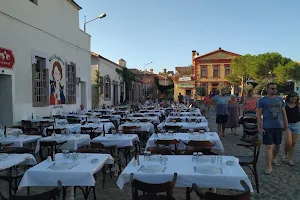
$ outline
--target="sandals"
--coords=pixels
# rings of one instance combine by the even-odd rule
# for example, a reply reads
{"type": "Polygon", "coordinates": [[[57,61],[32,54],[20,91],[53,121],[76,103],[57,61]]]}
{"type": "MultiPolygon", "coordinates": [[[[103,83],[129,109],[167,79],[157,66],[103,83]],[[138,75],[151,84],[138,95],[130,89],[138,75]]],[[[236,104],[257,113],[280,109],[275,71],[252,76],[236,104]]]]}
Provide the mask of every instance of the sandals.
{"type": "Polygon", "coordinates": [[[275,166],[280,167],[281,165],[281,164],[274,160],[273,162],[272,160],[272,164],[275,166]]]}
{"type": "Polygon", "coordinates": [[[272,173],[272,171],[266,170],[263,172],[267,175],[271,175],[272,173]]]}
{"type": "Polygon", "coordinates": [[[288,161],[288,164],[291,166],[295,166],[295,163],[292,161],[288,161]]]}
{"type": "Polygon", "coordinates": [[[286,162],[286,155],[283,154],[281,157],[281,161],[284,162],[286,162]]]}

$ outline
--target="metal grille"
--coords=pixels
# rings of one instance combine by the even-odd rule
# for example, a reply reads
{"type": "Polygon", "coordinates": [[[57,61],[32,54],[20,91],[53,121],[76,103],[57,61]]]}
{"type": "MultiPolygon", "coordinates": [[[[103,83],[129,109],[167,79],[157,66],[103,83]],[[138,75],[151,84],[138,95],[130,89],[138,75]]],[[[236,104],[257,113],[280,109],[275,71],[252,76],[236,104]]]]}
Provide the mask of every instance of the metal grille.
{"type": "Polygon", "coordinates": [[[70,104],[75,104],[76,102],[76,67],[72,65],[67,65],[67,103],[70,104]]]}
{"type": "Polygon", "coordinates": [[[33,89],[34,93],[33,98],[33,104],[36,106],[44,106],[48,104],[47,99],[49,91],[47,91],[47,81],[46,83],[47,77],[47,70],[45,67],[45,58],[35,57],[36,59],[36,64],[34,64],[34,66],[33,71],[34,69],[33,76],[33,89]]]}

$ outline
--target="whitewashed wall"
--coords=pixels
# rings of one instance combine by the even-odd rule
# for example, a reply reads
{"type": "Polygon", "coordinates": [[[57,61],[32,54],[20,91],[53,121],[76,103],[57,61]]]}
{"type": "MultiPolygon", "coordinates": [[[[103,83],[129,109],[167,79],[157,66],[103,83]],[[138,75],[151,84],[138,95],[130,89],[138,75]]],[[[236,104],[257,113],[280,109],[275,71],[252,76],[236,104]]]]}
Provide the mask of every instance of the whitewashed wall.
{"type": "MultiPolygon", "coordinates": [[[[71,4],[66,0],[38,0],[38,6],[27,0],[1,0],[0,13],[1,34],[0,35],[0,47],[13,50],[15,59],[14,70],[4,69],[0,69],[0,73],[12,76],[12,82],[13,120],[14,124],[29,117],[33,113],[40,116],[47,116],[53,108],[53,106],[43,107],[32,107],[32,54],[34,53],[43,55],[49,58],[54,54],[60,57],[67,62],[71,62],[76,63],[77,71],[77,77],[80,77],[82,81],[86,82],[86,100],[87,108],[91,108],[91,101],[90,52],[90,36],[79,29],[79,11],[71,4]],[[18,19],[26,23],[19,22],[18,19]],[[10,15],[8,16],[2,13],[10,15]]],[[[80,84],[77,88],[77,99],[76,104],[68,105],[63,105],[65,111],[79,108],[80,103],[80,84]]],[[[48,62],[48,67],[52,64],[48,62]]]]}
{"type": "MultiPolygon", "coordinates": [[[[111,81],[111,85],[110,86],[111,90],[110,99],[105,99],[104,97],[104,93],[101,94],[99,104],[101,107],[104,103],[106,106],[110,106],[114,105],[113,92],[113,82],[115,81],[118,85],[118,91],[117,100],[120,104],[121,87],[120,85],[123,83],[124,93],[124,100],[125,98],[125,86],[123,82],[121,77],[116,71],[117,68],[121,70],[123,69],[122,67],[117,64],[115,64],[104,59],[99,57],[92,56],[91,67],[91,73],[92,81],[93,85],[95,83],[96,75],[96,70],[98,70],[103,78],[107,75],[109,75],[111,81]]],[[[104,84],[103,82],[103,87],[105,87],[104,84]]],[[[94,95],[91,96],[94,98],[94,95]]],[[[94,102],[93,99],[92,102],[94,102]]]]}

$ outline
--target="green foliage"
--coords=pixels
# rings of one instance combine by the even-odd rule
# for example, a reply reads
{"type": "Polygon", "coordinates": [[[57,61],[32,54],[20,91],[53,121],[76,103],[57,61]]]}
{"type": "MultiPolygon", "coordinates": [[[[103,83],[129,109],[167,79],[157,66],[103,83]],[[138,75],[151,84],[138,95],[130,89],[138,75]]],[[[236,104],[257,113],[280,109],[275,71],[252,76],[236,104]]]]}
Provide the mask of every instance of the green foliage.
{"type": "Polygon", "coordinates": [[[172,82],[172,84],[170,85],[164,86],[159,84],[159,81],[158,77],[154,77],[154,82],[157,87],[157,88],[161,94],[165,96],[166,97],[170,96],[170,94],[172,94],[174,90],[174,85],[173,80],[169,77],[168,76],[168,80],[172,82]]]}
{"type": "Polygon", "coordinates": [[[196,89],[196,93],[201,97],[207,96],[206,95],[207,92],[205,87],[199,87],[197,88],[196,89]]]}
{"type": "Polygon", "coordinates": [[[98,107],[99,105],[100,97],[102,93],[102,90],[101,89],[103,85],[103,76],[102,78],[101,74],[99,70],[96,70],[95,73],[96,73],[94,89],[95,89],[95,96],[94,103],[95,107],[98,107]]]}
{"type": "Polygon", "coordinates": [[[129,100],[129,91],[131,90],[132,86],[132,84],[133,82],[138,80],[137,75],[132,72],[126,68],[123,68],[123,70],[117,69],[116,68],[116,72],[120,75],[118,76],[121,76],[124,83],[125,83],[126,99],[127,100],[129,100]]]}

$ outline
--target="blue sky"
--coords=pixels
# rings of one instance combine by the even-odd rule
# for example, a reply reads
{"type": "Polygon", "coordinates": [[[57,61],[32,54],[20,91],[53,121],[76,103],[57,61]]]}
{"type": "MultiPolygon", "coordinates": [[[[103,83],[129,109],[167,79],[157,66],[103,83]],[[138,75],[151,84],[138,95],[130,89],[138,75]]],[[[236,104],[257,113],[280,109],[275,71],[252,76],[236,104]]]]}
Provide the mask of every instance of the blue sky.
{"type": "Polygon", "coordinates": [[[104,18],[87,24],[87,32],[92,36],[91,45],[91,50],[113,61],[122,58],[127,61],[127,67],[143,69],[145,63],[153,62],[147,69],[153,68],[156,73],[164,69],[173,70],[177,66],[191,65],[191,51],[196,49],[201,55],[220,48],[239,54],[257,54],[267,52],[277,52],[296,61],[300,61],[300,0],[294,0],[180,0],[75,0],[83,8],[80,12],[80,27],[83,28],[84,16],[89,20],[104,12],[108,15],[104,18]]]}

